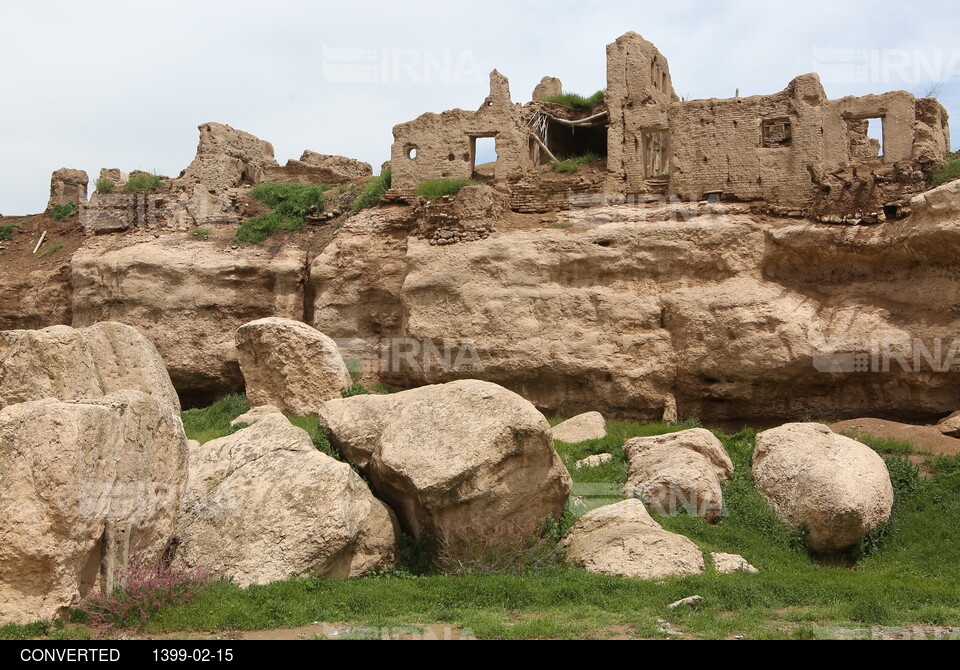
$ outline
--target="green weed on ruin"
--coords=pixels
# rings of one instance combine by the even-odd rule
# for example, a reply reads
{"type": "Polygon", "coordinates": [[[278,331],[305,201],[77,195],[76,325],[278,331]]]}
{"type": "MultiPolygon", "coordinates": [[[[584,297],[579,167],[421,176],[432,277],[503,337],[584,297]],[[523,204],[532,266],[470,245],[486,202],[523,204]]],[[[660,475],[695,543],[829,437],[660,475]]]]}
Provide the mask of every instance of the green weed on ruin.
{"type": "Polygon", "coordinates": [[[547,98],[545,102],[560,104],[569,107],[581,109],[586,109],[591,108],[604,100],[606,91],[600,90],[589,96],[585,96],[571,92],[564,92],[560,95],[547,98]]]}
{"type": "Polygon", "coordinates": [[[305,218],[311,210],[322,211],[325,201],[325,193],[332,187],[306,184],[292,184],[262,183],[253,188],[252,195],[258,200],[272,209],[270,213],[249,219],[243,222],[236,233],[237,240],[254,244],[260,243],[277,232],[292,232],[303,228],[306,224],[305,218]]]}

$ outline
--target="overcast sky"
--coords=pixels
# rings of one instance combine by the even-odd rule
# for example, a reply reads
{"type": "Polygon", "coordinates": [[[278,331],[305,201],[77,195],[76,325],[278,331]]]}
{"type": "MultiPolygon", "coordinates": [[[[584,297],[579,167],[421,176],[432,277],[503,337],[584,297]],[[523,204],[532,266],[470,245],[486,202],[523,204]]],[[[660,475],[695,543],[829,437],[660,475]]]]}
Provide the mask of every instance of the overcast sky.
{"type": "MultiPolygon", "coordinates": [[[[542,75],[558,76],[568,90],[589,94],[605,86],[605,45],[632,29],[656,44],[668,59],[677,93],[689,99],[777,93],[796,75],[819,70],[830,98],[903,89],[923,96],[939,83],[939,97],[956,121],[960,115],[960,1],[814,0],[786,2],[675,0],[668,2],[586,0],[449,2],[242,0],[168,0],[164,2],[4,0],[0,14],[0,211],[7,215],[34,213],[46,207],[50,173],[61,166],[87,170],[93,182],[101,167],[150,170],[175,177],[194,158],[199,123],[223,122],[272,142],[281,163],[307,149],[359,158],[376,166],[388,159],[393,126],[429,111],[478,108],[487,93],[487,74],[495,67],[509,77],[514,101],[526,102],[542,75]]],[[[960,120],[956,122],[954,149],[960,141],[960,120]]]]}

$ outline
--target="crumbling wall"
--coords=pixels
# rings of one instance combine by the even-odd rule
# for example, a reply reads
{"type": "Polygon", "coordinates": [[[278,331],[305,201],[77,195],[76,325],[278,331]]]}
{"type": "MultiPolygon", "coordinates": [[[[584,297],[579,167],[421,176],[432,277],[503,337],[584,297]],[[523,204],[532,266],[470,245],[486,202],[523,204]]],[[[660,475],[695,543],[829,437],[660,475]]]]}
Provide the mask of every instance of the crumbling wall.
{"type": "Polygon", "coordinates": [[[284,167],[269,167],[265,169],[264,181],[280,183],[297,183],[322,185],[345,184],[359,178],[372,176],[372,168],[370,164],[341,156],[325,155],[306,150],[299,160],[289,160],[284,167]]]}
{"type": "Polygon", "coordinates": [[[51,209],[55,206],[62,205],[72,202],[78,205],[87,201],[87,196],[89,180],[87,173],[81,170],[62,168],[52,173],[51,179],[50,196],[47,209],[51,209]]]}
{"type": "Polygon", "coordinates": [[[679,100],[674,91],[667,61],[654,45],[634,32],[628,32],[607,47],[607,88],[605,96],[609,117],[607,166],[611,176],[610,187],[611,192],[641,193],[651,191],[646,182],[648,176],[645,159],[653,151],[669,151],[669,136],[664,147],[662,132],[668,128],[668,109],[673,102],[679,100]]]}
{"type": "Polygon", "coordinates": [[[530,133],[524,128],[522,107],[511,102],[508,79],[495,70],[490,74],[490,93],[479,110],[474,112],[457,109],[438,114],[428,113],[412,121],[394,127],[394,143],[392,149],[392,187],[399,191],[412,191],[422,182],[441,178],[468,179],[472,177],[475,165],[475,139],[485,137],[495,137],[497,159],[494,176],[495,180],[502,181],[518,178],[529,164],[528,138],[530,133]]]}
{"type": "Polygon", "coordinates": [[[673,103],[669,109],[670,155],[670,174],[669,193],[683,198],[700,199],[705,192],[722,191],[726,197],[742,200],[763,200],[789,207],[809,206],[818,191],[807,166],[822,166],[824,159],[823,139],[821,132],[824,122],[823,104],[827,97],[816,74],[798,77],[782,92],[774,95],[720,100],[715,99],[673,103]]]}
{"type": "Polygon", "coordinates": [[[255,185],[264,181],[265,170],[272,167],[278,167],[271,144],[250,134],[219,123],[207,123],[199,126],[200,140],[195,159],[177,181],[177,186],[187,191],[194,185],[200,185],[212,192],[223,192],[229,189],[255,185]]]}

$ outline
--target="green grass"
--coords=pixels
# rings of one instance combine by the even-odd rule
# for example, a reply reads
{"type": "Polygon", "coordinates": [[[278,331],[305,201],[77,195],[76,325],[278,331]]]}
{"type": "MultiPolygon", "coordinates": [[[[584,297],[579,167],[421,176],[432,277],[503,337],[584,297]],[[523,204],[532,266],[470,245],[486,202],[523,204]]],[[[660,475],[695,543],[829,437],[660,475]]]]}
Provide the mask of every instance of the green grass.
{"type": "Polygon", "coordinates": [[[605,90],[600,90],[588,97],[585,97],[576,93],[568,92],[563,92],[561,95],[548,98],[545,102],[555,103],[574,108],[590,108],[598,103],[603,101],[605,97],[605,90]]]}
{"type": "Polygon", "coordinates": [[[936,187],[954,179],[960,178],[960,151],[949,153],[945,156],[946,162],[944,166],[938,169],[932,171],[929,177],[929,183],[931,187],[936,187]]]}
{"type": "Polygon", "coordinates": [[[391,187],[392,183],[392,172],[388,167],[381,175],[371,180],[353,203],[352,208],[353,212],[358,212],[362,210],[376,205],[391,187]]]}
{"type": "Polygon", "coordinates": [[[13,230],[18,227],[18,224],[2,224],[0,227],[0,240],[11,241],[13,238],[13,230]]]}
{"type": "Polygon", "coordinates": [[[141,173],[134,176],[130,177],[128,181],[124,184],[123,191],[127,193],[140,193],[161,188],[164,184],[163,180],[159,175],[145,173],[141,173]]]}
{"type": "Polygon", "coordinates": [[[78,214],[77,204],[71,201],[67,203],[59,205],[54,205],[51,209],[51,216],[58,221],[63,221],[72,217],[78,214]]]}
{"type": "Polygon", "coordinates": [[[114,192],[116,188],[116,184],[113,180],[105,178],[99,178],[95,183],[95,188],[97,193],[105,194],[109,194],[114,192]]]}
{"type": "Polygon", "coordinates": [[[230,422],[251,409],[244,395],[232,395],[219,400],[208,408],[185,410],[181,415],[186,433],[188,438],[203,443],[232,434],[238,430],[230,426],[230,422]]]}
{"type": "Polygon", "coordinates": [[[66,245],[60,241],[49,246],[38,253],[38,258],[45,258],[50,256],[62,250],[66,245]]]}
{"type": "Polygon", "coordinates": [[[288,184],[262,183],[253,188],[252,195],[263,203],[271,207],[271,213],[249,219],[243,222],[237,232],[237,240],[257,244],[278,232],[291,232],[303,228],[306,224],[305,219],[311,207],[322,210],[325,200],[325,193],[332,187],[303,184],[288,184]]]}
{"type": "MultiPolygon", "coordinates": [[[[664,638],[661,621],[685,635],[701,638],[808,639],[833,637],[838,627],[866,628],[914,623],[960,627],[960,468],[960,457],[928,458],[930,477],[924,480],[900,452],[887,457],[897,496],[891,523],[870,538],[870,544],[840,557],[811,556],[803,546],[800,532],[785,527],[755,489],[750,465],[757,431],[747,428],[734,435],[719,435],[736,467],[734,478],[723,486],[727,512],[715,526],[686,515],[657,519],[667,529],[691,537],[706,553],[717,551],[741,554],[762,571],[758,574],[718,575],[709,567],[703,575],[655,582],[598,575],[556,564],[532,573],[453,576],[434,574],[418,576],[403,568],[356,580],[293,578],[274,584],[243,589],[226,581],[213,585],[187,605],[164,609],[146,624],[147,633],[248,630],[306,626],[317,621],[377,629],[442,623],[488,639],[603,638],[618,634],[647,638],[664,638]],[[705,600],[696,610],[669,610],[666,605],[697,593],[705,600]]],[[[593,453],[612,453],[615,462],[599,468],[571,471],[578,491],[593,486],[615,491],[625,482],[626,462],[621,447],[626,438],[673,432],[698,425],[693,419],[680,425],[609,422],[607,438],[574,445],[555,443],[562,459],[568,466],[593,453]]],[[[220,430],[247,405],[235,395],[205,410],[184,411],[184,422],[193,438],[220,430]]],[[[55,635],[45,623],[27,627],[0,627],[0,639],[55,635]]],[[[302,426],[321,441],[314,419],[305,419],[302,426]]]]}
{"type": "Polygon", "coordinates": [[[566,173],[575,173],[579,172],[581,165],[591,163],[596,161],[600,158],[597,153],[589,152],[579,156],[569,157],[563,157],[552,162],[552,166],[557,172],[566,173]]]}
{"type": "Polygon", "coordinates": [[[199,240],[208,240],[212,234],[212,230],[208,227],[199,227],[201,228],[196,228],[190,231],[191,236],[199,240]]]}
{"type": "Polygon", "coordinates": [[[415,195],[429,199],[438,199],[444,196],[456,196],[462,188],[466,186],[481,183],[477,181],[468,179],[440,179],[421,183],[415,191],[415,195]]]}

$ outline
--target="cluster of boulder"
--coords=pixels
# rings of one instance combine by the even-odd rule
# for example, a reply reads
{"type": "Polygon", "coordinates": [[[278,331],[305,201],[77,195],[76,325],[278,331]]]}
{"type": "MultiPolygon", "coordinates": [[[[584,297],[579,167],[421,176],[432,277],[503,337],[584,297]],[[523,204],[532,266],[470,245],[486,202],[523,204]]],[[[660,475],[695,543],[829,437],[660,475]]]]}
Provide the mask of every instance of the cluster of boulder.
{"type": "MultiPolygon", "coordinates": [[[[494,383],[465,379],[388,395],[340,396],[352,380],[334,342],[300,322],[267,318],[242,326],[235,334],[252,410],[236,420],[236,433],[201,444],[187,440],[179,415],[180,405],[156,348],[133,328],[109,322],[77,330],[65,327],[0,334],[0,622],[24,622],[61,615],[94,589],[111,589],[134,556],[146,561],[177,560],[246,585],[270,583],[297,574],[352,578],[396,564],[401,532],[425,539],[429,548],[454,552],[498,536],[506,527],[540,531],[548,518],[558,519],[570,497],[573,481],[554,447],[554,440],[577,443],[606,437],[604,417],[594,412],[553,427],[529,401],[494,383]],[[310,435],[284,416],[316,416],[345,463],[317,449],[310,435]]],[[[709,430],[693,429],[662,436],[632,439],[623,446],[628,463],[627,499],[586,512],[561,541],[566,561],[599,573],[654,579],[702,573],[710,563],[717,572],[756,572],[745,558],[730,554],[713,554],[708,561],[694,541],[661,528],[646,509],[669,515],[684,507],[713,523],[724,513],[722,485],[735,470],[720,441],[709,430]]],[[[758,490],[789,526],[805,526],[811,549],[821,552],[843,551],[889,518],[893,493],[883,460],[863,445],[814,424],[792,424],[760,434],[753,464],[758,490]]],[[[595,454],[575,467],[597,467],[613,460],[612,454],[595,454]]]]}

